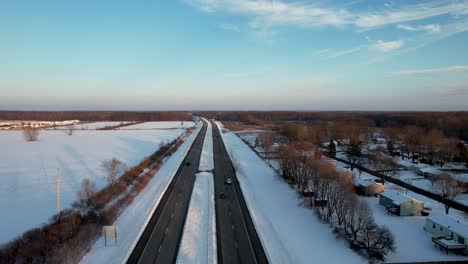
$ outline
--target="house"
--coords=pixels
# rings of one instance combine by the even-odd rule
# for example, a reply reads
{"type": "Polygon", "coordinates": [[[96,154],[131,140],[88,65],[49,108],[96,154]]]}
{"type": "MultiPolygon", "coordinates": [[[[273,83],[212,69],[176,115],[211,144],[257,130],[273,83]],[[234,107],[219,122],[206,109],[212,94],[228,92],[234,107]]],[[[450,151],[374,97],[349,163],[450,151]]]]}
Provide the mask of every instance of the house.
{"type": "Polygon", "coordinates": [[[421,215],[421,212],[424,208],[424,203],[404,194],[394,190],[386,190],[380,194],[379,204],[385,207],[389,213],[393,213],[400,216],[417,216],[421,215]]]}
{"type": "Polygon", "coordinates": [[[381,184],[374,181],[370,179],[364,179],[355,178],[353,182],[354,188],[355,186],[356,193],[367,196],[374,196],[381,193],[385,190],[384,185],[381,184]]]}
{"type": "Polygon", "coordinates": [[[446,250],[446,252],[451,251],[456,251],[460,252],[464,254],[468,254],[468,224],[452,216],[446,214],[438,213],[430,216],[426,218],[426,224],[424,228],[427,231],[433,234],[432,240],[434,243],[434,245],[446,250]]]}

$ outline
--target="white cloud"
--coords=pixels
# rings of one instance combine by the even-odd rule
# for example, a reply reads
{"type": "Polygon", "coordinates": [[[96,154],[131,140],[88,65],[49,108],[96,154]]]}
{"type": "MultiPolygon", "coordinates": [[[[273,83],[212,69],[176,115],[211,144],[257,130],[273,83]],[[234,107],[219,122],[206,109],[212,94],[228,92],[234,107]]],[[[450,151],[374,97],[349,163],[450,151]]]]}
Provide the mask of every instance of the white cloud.
{"type": "Polygon", "coordinates": [[[356,47],[354,48],[353,48],[341,51],[338,51],[330,54],[327,58],[332,59],[347,55],[355,53],[361,50],[361,47],[356,47]]]}
{"type": "Polygon", "coordinates": [[[403,24],[398,24],[396,28],[401,29],[409,31],[419,31],[436,32],[440,32],[441,28],[442,27],[438,24],[430,24],[426,25],[414,26],[403,24]]]}
{"type": "MultiPolygon", "coordinates": [[[[468,1],[466,0],[456,2],[445,0],[433,0],[428,2],[408,5],[385,7],[383,9],[374,11],[367,10],[359,13],[348,10],[345,4],[332,6],[317,2],[307,2],[301,1],[291,2],[264,0],[185,0],[190,4],[206,12],[222,12],[235,14],[245,16],[250,18],[250,26],[254,28],[262,28],[285,25],[308,27],[333,26],[341,27],[342,26],[351,25],[361,29],[370,29],[382,26],[420,20],[438,16],[450,14],[459,16],[468,14],[468,1]]],[[[420,29],[424,30],[438,30],[432,26],[420,29]]]]}
{"type": "Polygon", "coordinates": [[[422,69],[409,70],[405,70],[399,71],[392,73],[394,75],[410,75],[425,74],[442,73],[457,72],[464,71],[468,71],[468,65],[464,65],[460,66],[450,66],[442,68],[422,69]]]}
{"type": "Polygon", "coordinates": [[[468,8],[468,1],[458,1],[456,2],[444,0],[438,0],[440,1],[435,1],[410,5],[402,6],[398,8],[393,8],[389,10],[366,13],[360,14],[355,21],[356,25],[361,28],[373,28],[381,26],[406,22],[412,21],[416,21],[438,16],[450,14],[458,14],[467,12],[468,8]]]}
{"type": "Polygon", "coordinates": [[[238,26],[230,24],[220,24],[219,27],[224,30],[231,31],[240,32],[240,28],[238,26]]]}
{"type": "Polygon", "coordinates": [[[384,52],[389,52],[400,48],[404,45],[404,41],[400,40],[396,41],[389,41],[387,42],[382,40],[378,40],[375,44],[371,45],[371,47],[372,49],[384,52]]]}

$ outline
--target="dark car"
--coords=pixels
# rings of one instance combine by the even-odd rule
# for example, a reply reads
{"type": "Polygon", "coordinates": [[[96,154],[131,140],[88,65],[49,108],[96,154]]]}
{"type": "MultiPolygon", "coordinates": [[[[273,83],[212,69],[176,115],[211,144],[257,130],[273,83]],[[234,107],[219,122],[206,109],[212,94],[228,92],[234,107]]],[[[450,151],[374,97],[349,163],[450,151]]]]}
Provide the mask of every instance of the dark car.
{"type": "Polygon", "coordinates": [[[187,161],[186,164],[186,166],[190,166],[191,164],[191,162],[187,161]]]}
{"type": "Polygon", "coordinates": [[[226,195],[224,192],[219,194],[219,198],[223,199],[227,196],[226,195]]]}

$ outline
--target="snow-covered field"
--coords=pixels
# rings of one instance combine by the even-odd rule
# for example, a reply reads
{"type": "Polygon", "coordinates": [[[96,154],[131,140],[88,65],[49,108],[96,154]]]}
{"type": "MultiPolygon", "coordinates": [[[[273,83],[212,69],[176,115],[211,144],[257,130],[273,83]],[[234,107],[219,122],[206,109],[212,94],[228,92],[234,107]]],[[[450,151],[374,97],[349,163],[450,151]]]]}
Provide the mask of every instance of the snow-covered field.
{"type": "MultiPolygon", "coordinates": [[[[312,209],[301,206],[302,201],[294,190],[286,183],[279,179],[274,170],[270,167],[251,149],[239,138],[234,134],[229,132],[222,135],[227,149],[233,161],[237,160],[239,166],[236,173],[247,204],[263,246],[271,263],[365,263],[366,261],[349,249],[342,240],[337,240],[328,225],[320,222],[312,209]]],[[[217,124],[222,127],[222,123],[217,124]]]]}
{"type": "Polygon", "coordinates": [[[35,142],[26,142],[23,138],[21,131],[0,131],[0,144],[1,148],[0,157],[0,213],[3,217],[0,222],[0,244],[4,243],[25,231],[48,221],[51,216],[56,213],[56,171],[59,167],[61,174],[61,205],[62,209],[69,207],[76,198],[82,179],[89,178],[95,181],[98,188],[105,186],[105,181],[101,176],[99,168],[100,161],[114,157],[121,159],[129,166],[135,165],[143,158],[156,151],[159,147],[161,141],[167,142],[175,139],[186,131],[180,128],[171,130],[150,130],[146,131],[132,130],[117,130],[101,131],[91,130],[75,131],[73,135],[69,136],[63,131],[46,130],[40,132],[39,140],[35,142]]]}
{"type": "Polygon", "coordinates": [[[196,124],[192,121],[164,121],[160,122],[147,122],[134,125],[126,126],[118,129],[125,130],[130,130],[135,129],[140,130],[165,129],[185,128],[189,128],[194,126],[196,124]]]}
{"type": "Polygon", "coordinates": [[[124,211],[113,224],[119,226],[119,239],[117,245],[105,247],[104,242],[104,237],[100,237],[95,243],[89,253],[82,259],[81,263],[124,263],[130,254],[136,244],[151,216],[158,205],[160,200],[197,135],[202,127],[200,122],[195,130],[190,136],[179,148],[165,163],[156,174],[149,184],[135,199],[133,203],[129,206],[124,211]]]}
{"type": "Polygon", "coordinates": [[[182,264],[203,264],[208,263],[213,264],[217,264],[216,229],[214,195],[214,184],[213,173],[202,172],[197,174],[191,198],[186,221],[182,237],[181,244],[178,254],[177,263],[182,264]]]}
{"type": "Polygon", "coordinates": [[[211,123],[208,120],[204,119],[207,124],[208,124],[203,147],[200,159],[199,170],[202,171],[210,171],[214,169],[213,148],[212,127],[211,123]]]}
{"type": "MultiPolygon", "coordinates": [[[[426,217],[420,216],[412,216],[402,217],[393,215],[389,215],[383,206],[379,205],[379,198],[373,197],[367,197],[366,199],[372,210],[376,223],[387,226],[391,231],[395,237],[396,247],[396,251],[388,256],[388,262],[436,261],[451,260],[468,260],[468,257],[454,255],[453,253],[447,254],[435,248],[431,240],[431,234],[423,230],[426,221],[426,217]]],[[[393,189],[405,193],[409,196],[420,201],[424,202],[424,206],[432,208],[432,214],[437,213],[444,213],[444,205],[434,200],[407,190],[397,185],[387,182],[385,182],[385,189],[393,189]]],[[[468,214],[451,208],[449,214],[455,217],[467,221],[468,219],[468,214]]],[[[374,176],[362,171],[361,179],[377,179],[374,176]]],[[[338,169],[343,170],[348,166],[340,162],[329,160],[336,164],[338,169]]],[[[356,177],[359,174],[355,171],[356,177]]]]}

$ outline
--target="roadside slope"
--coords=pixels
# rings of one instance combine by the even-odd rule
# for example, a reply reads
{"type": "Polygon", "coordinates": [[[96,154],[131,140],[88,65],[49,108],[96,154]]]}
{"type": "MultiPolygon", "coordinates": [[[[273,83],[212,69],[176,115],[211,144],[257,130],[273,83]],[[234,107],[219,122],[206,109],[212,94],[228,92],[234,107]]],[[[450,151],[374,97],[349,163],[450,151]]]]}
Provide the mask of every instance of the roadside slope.
{"type": "MultiPolygon", "coordinates": [[[[222,133],[225,145],[236,169],[236,173],[244,196],[258,233],[270,263],[364,263],[365,261],[349,249],[343,241],[335,239],[328,226],[319,222],[313,210],[301,206],[302,202],[294,190],[285,183],[277,176],[275,171],[270,167],[236,135],[230,132],[222,133]]],[[[223,130],[223,125],[217,121],[218,128],[223,130]]]]}
{"type": "Polygon", "coordinates": [[[154,211],[157,207],[160,200],[171,181],[184,158],[202,127],[202,123],[198,123],[196,129],[171,157],[169,157],[165,163],[156,174],[153,179],[145,189],[137,196],[135,200],[119,217],[114,224],[118,226],[119,230],[119,236],[117,245],[104,247],[104,237],[102,236],[96,241],[90,251],[81,261],[81,263],[123,263],[131,252],[138,239],[154,211]]]}

